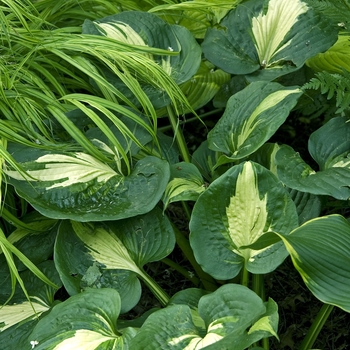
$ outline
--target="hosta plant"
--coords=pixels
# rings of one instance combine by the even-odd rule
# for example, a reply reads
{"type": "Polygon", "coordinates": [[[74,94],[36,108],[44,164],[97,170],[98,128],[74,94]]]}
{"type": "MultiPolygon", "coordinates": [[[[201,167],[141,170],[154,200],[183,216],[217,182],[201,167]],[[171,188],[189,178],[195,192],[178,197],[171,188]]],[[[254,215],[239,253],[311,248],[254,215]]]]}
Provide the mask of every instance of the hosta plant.
{"type": "Polygon", "coordinates": [[[317,4],[312,0],[186,1],[69,1],[7,1],[0,4],[2,42],[0,115],[1,203],[0,242],[0,349],[176,349],[269,349],[269,337],[279,340],[279,302],[266,295],[264,281],[289,257],[308,289],[323,305],[299,349],[311,349],[333,307],[350,313],[350,230],[346,206],[350,196],[349,65],[339,66],[338,54],[349,53],[347,24],[335,20],[343,2],[317,4]],[[312,126],[300,150],[282,133],[293,118],[312,126]],[[172,269],[188,281],[175,289],[165,285],[151,269],[155,265],[164,270],[172,269]],[[204,129],[206,134],[193,137],[186,129],[191,122],[204,129]],[[153,300],[145,312],[136,313],[138,303],[148,299],[153,300]]]}

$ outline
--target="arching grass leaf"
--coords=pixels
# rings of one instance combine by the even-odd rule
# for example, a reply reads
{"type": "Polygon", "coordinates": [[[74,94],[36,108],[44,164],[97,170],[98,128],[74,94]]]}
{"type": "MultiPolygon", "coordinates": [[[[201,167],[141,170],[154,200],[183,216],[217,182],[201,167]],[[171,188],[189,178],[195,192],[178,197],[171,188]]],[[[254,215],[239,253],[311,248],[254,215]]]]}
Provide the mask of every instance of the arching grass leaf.
{"type": "MultiPolygon", "coordinates": [[[[0,291],[0,343],[9,347],[12,341],[13,334],[24,336],[23,334],[28,334],[35,324],[32,320],[36,320],[53,306],[54,302],[54,295],[58,289],[63,285],[54,266],[53,261],[46,261],[38,265],[38,268],[52,281],[57,285],[55,289],[39,279],[29,270],[21,272],[20,275],[26,288],[27,292],[30,297],[29,301],[18,285],[12,298],[9,303],[3,305],[8,299],[11,294],[11,284],[8,278],[0,281],[1,288],[0,291]],[[28,326],[27,322],[31,323],[28,326]]],[[[22,342],[21,338],[16,341],[22,342]]]]}
{"type": "Polygon", "coordinates": [[[215,278],[224,280],[235,277],[244,265],[251,273],[266,273],[274,270],[287,257],[287,252],[280,243],[261,250],[250,250],[240,249],[240,247],[251,244],[266,232],[275,231],[287,234],[298,225],[297,213],[293,202],[278,179],[269,171],[260,165],[252,162],[246,162],[233,167],[212,183],[198,199],[194,207],[190,223],[190,242],[197,260],[204,270],[215,278]]]}

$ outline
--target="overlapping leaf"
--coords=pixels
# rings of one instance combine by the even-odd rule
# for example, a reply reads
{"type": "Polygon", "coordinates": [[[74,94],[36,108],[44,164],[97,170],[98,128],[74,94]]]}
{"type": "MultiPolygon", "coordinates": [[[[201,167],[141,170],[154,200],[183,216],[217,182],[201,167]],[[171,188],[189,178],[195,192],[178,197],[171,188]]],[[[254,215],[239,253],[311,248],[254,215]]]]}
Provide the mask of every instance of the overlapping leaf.
{"type": "Polygon", "coordinates": [[[186,293],[193,294],[190,306],[183,304],[173,304],[150,315],[136,336],[130,341],[130,347],[136,350],[145,349],[145,342],[147,342],[147,349],[152,350],[164,349],[179,350],[186,349],[191,350],[204,348],[209,349],[223,349],[222,344],[226,337],[230,337],[231,348],[242,350],[264,337],[275,335],[278,323],[277,306],[271,299],[266,306],[257,295],[247,288],[240,285],[229,284],[221,287],[213,293],[202,296],[195,290],[186,293]],[[198,306],[193,304],[199,297],[198,306]]]}
{"type": "Polygon", "coordinates": [[[350,36],[344,35],[340,35],[336,43],[324,53],[320,53],[313,57],[307,60],[306,63],[309,67],[318,72],[325,70],[329,72],[336,73],[342,73],[343,69],[350,71],[350,36]]]}
{"type": "Polygon", "coordinates": [[[266,273],[274,270],[287,256],[287,252],[281,244],[273,245],[262,250],[241,250],[239,247],[251,244],[266,232],[271,231],[282,232],[287,234],[299,224],[295,205],[279,181],[270,171],[258,164],[251,162],[246,162],[233,167],[212,183],[198,199],[194,207],[190,224],[190,241],[196,259],[205,271],[217,279],[229,279],[237,275],[243,266],[253,273],[266,273]]]}
{"type": "Polygon", "coordinates": [[[48,261],[38,264],[38,268],[44,272],[47,277],[57,285],[57,288],[52,288],[35,276],[28,270],[21,273],[20,275],[31,298],[28,300],[21,289],[17,286],[15,293],[7,305],[3,305],[7,300],[11,292],[11,285],[9,279],[1,281],[0,298],[0,343],[5,344],[9,348],[17,349],[26,348],[29,344],[27,337],[43,313],[51,309],[54,303],[54,295],[58,288],[62,286],[60,279],[54,265],[53,261],[48,261]]]}
{"type": "Polygon", "coordinates": [[[21,146],[13,147],[13,155],[19,162],[26,172],[26,177],[13,170],[6,170],[8,181],[15,187],[18,194],[25,199],[42,214],[52,218],[67,219],[73,219],[79,221],[97,221],[119,219],[142,214],[151,210],[161,198],[164,191],[170,175],[169,166],[167,162],[155,157],[146,157],[137,162],[130,175],[125,176],[121,173],[119,164],[106,164],[88,154],[80,152],[72,153],[55,153],[42,151],[21,146]]]}
{"type": "Polygon", "coordinates": [[[160,209],[156,208],[151,212],[141,216],[109,223],[108,227],[67,221],[61,224],[55,247],[55,263],[67,291],[72,295],[88,288],[113,288],[119,291],[122,301],[121,307],[123,312],[129,311],[139,301],[141,294],[141,286],[138,278],[142,279],[165,304],[164,295],[157,295],[158,290],[152,281],[142,268],[144,264],[164,258],[173,250],[175,242],[174,232],[168,219],[162,213],[160,209]]]}
{"type": "Polygon", "coordinates": [[[254,82],[241,91],[232,96],[227,103],[226,109],[223,115],[208,135],[209,148],[213,150],[226,153],[219,158],[217,165],[246,157],[254,152],[266,142],[277,130],[281,124],[285,121],[301,94],[301,90],[295,87],[284,87],[277,83],[258,82],[254,82]]]}
{"type": "Polygon", "coordinates": [[[164,208],[166,208],[170,203],[178,201],[182,201],[191,200],[195,201],[198,197],[205,189],[204,182],[202,177],[197,167],[190,163],[181,162],[171,166],[171,176],[163,197],[164,208]]]}
{"type": "MultiPolygon", "coordinates": [[[[159,55],[145,54],[146,57],[157,62],[170,77],[172,77],[177,84],[184,82],[193,76],[199,68],[201,53],[200,47],[190,32],[184,27],[176,25],[171,25],[151,13],[131,11],[129,12],[124,12],[94,21],[86,20],[83,26],[83,33],[88,34],[103,35],[124,43],[141,46],[147,46],[166,50],[170,53],[176,52],[176,55],[159,55]]],[[[170,100],[166,94],[154,85],[141,82],[143,89],[158,109],[169,104],[170,100]]],[[[119,75],[119,77],[108,74],[107,79],[126,95],[133,93],[131,85],[127,87],[119,75]]]]}
{"type": "Polygon", "coordinates": [[[349,156],[350,152],[350,124],[346,118],[340,117],[332,119],[310,136],[308,148],[310,153],[320,167],[317,172],[304,162],[300,155],[289,146],[283,145],[276,154],[276,158],[278,177],[289,187],[302,191],[320,195],[329,195],[335,198],[345,200],[350,199],[350,160],[349,156]]]}
{"type": "Polygon", "coordinates": [[[308,58],[328,49],[337,39],[337,29],[324,18],[314,13],[305,2],[298,0],[271,0],[267,3],[259,0],[251,0],[239,5],[226,16],[218,28],[209,29],[202,46],[206,58],[224,71],[234,74],[247,74],[254,73],[255,79],[266,79],[271,80],[288,73],[301,67],[308,58]]]}
{"type": "Polygon", "coordinates": [[[330,215],[310,220],[294,230],[288,235],[270,232],[262,236],[255,242],[247,247],[251,249],[260,249],[280,240],[282,240],[291,256],[294,265],[303,279],[306,285],[315,296],[322,302],[338,306],[348,312],[350,311],[350,305],[348,292],[350,287],[350,261],[348,252],[350,248],[350,226],[347,220],[339,215],[330,215]]]}
{"type": "Polygon", "coordinates": [[[111,350],[124,349],[129,338],[135,334],[134,330],[126,330],[124,334],[120,334],[116,329],[116,324],[120,309],[120,298],[118,292],[112,289],[107,288],[98,290],[92,289],[80,294],[74,296],[54,307],[49,314],[39,321],[28,339],[33,348],[40,350],[69,349],[92,349],[111,350]]]}

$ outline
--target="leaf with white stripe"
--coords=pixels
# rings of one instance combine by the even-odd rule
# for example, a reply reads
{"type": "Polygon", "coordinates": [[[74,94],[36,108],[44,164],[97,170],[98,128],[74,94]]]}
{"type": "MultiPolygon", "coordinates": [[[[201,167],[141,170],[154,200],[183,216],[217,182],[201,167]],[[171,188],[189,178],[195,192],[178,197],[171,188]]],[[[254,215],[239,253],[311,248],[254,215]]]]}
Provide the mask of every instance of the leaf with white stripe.
{"type": "Polygon", "coordinates": [[[9,167],[4,170],[7,176],[8,182],[14,186],[18,194],[25,199],[38,211],[45,216],[57,219],[72,219],[78,221],[95,221],[114,220],[139,215],[152,210],[161,198],[170,176],[169,166],[167,162],[156,157],[148,156],[138,161],[129,175],[122,174],[122,165],[118,162],[106,164],[88,154],[80,152],[72,153],[52,153],[21,146],[12,145],[10,149],[14,158],[19,160],[22,167],[26,172],[26,177],[9,167]]]}
{"type": "Polygon", "coordinates": [[[281,242],[258,250],[239,248],[252,243],[265,233],[271,231],[282,232],[286,234],[298,226],[298,220],[296,208],[290,196],[276,177],[268,170],[257,163],[245,162],[231,168],[220,177],[209,185],[205,192],[201,194],[194,206],[190,223],[190,243],[197,261],[207,273],[220,280],[225,280],[235,277],[243,267],[253,273],[267,273],[273,271],[285,258],[288,254],[281,242]]]}
{"type": "Polygon", "coordinates": [[[252,0],[240,4],[227,15],[217,28],[208,29],[207,34],[202,45],[204,54],[207,59],[226,72],[233,74],[253,74],[253,79],[262,80],[271,80],[300,68],[308,58],[326,50],[337,40],[337,29],[326,19],[317,14],[304,2],[300,0],[272,0],[266,1],[252,0]]]}

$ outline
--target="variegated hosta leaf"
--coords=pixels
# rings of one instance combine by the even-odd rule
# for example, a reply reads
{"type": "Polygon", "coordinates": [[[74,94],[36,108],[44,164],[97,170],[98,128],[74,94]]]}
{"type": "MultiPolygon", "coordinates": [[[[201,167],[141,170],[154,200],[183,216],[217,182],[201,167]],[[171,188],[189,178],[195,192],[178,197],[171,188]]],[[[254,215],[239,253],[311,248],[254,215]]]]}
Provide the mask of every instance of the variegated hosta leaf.
{"type": "Polygon", "coordinates": [[[337,39],[337,30],[327,19],[315,14],[307,4],[300,0],[272,0],[268,1],[252,0],[239,5],[228,14],[220,24],[219,28],[209,29],[203,43],[203,51],[207,59],[225,71],[234,74],[247,74],[254,73],[255,79],[266,79],[271,80],[301,67],[308,58],[328,49],[337,39]]]}
{"type": "Polygon", "coordinates": [[[350,226],[347,220],[339,215],[329,215],[331,216],[320,217],[307,222],[295,230],[288,236],[280,235],[286,246],[291,256],[293,263],[303,279],[306,285],[315,296],[323,302],[337,306],[350,313],[349,289],[350,287],[350,260],[349,256],[350,242],[350,226]]]}
{"type": "Polygon", "coordinates": [[[215,278],[224,280],[235,277],[244,265],[251,273],[267,273],[273,271],[286,257],[287,253],[281,242],[261,250],[240,249],[241,246],[245,246],[252,243],[265,233],[271,231],[280,232],[287,234],[299,224],[295,205],[282,185],[270,171],[258,164],[251,162],[246,162],[233,167],[212,183],[198,199],[194,207],[190,223],[190,242],[197,260],[206,272],[210,274],[215,278]]]}
{"type": "MultiPolygon", "coordinates": [[[[299,225],[300,225],[307,221],[319,216],[321,212],[321,200],[319,196],[289,188],[285,188],[289,193],[291,198],[295,204],[299,219],[299,225]]],[[[265,143],[259,150],[250,156],[249,159],[264,166],[277,176],[277,168],[275,158],[275,156],[280,147],[277,143],[275,144],[269,143],[265,143]]]]}
{"type": "Polygon", "coordinates": [[[130,175],[126,176],[120,173],[118,164],[112,165],[103,163],[90,155],[78,152],[69,154],[50,153],[21,146],[13,148],[13,157],[19,159],[22,167],[26,172],[25,176],[18,172],[8,168],[4,169],[9,183],[14,186],[18,194],[24,198],[36,209],[45,216],[60,219],[73,219],[79,221],[98,221],[118,219],[142,214],[151,210],[161,198],[164,191],[170,175],[169,166],[167,162],[154,157],[146,157],[137,162],[130,175]]]}
{"type": "Polygon", "coordinates": [[[73,349],[86,350],[99,349],[103,350],[124,349],[130,336],[135,334],[135,331],[130,329],[123,334],[119,333],[115,327],[120,310],[120,298],[118,292],[112,289],[106,288],[101,290],[92,289],[76,295],[61,303],[55,306],[47,316],[40,320],[28,338],[28,342],[37,350],[54,350],[73,349]]]}
{"type": "Polygon", "coordinates": [[[142,268],[146,263],[159,260],[170,254],[175,244],[175,236],[170,222],[158,207],[144,215],[108,223],[108,227],[95,224],[85,224],[77,222],[63,222],[60,227],[55,247],[55,263],[67,291],[72,295],[88,288],[113,288],[119,291],[122,301],[121,307],[123,312],[129,311],[139,301],[141,294],[141,287],[138,278],[143,279],[147,285],[150,280],[142,268]]]}
{"type": "MultiPolygon", "coordinates": [[[[156,350],[160,349],[169,350],[221,349],[230,349],[241,350],[245,349],[255,342],[265,337],[276,335],[278,320],[277,305],[271,299],[265,305],[257,295],[246,287],[240,285],[226,284],[213,293],[201,296],[196,305],[192,302],[188,305],[174,303],[164,309],[154,312],[145,322],[138,333],[130,342],[130,348],[137,350],[143,350],[146,342],[148,350],[156,350]],[[226,338],[230,338],[230,348],[225,342],[226,338]]],[[[199,296],[196,290],[192,290],[188,295],[194,294],[193,301],[199,296]]]]}
{"type": "Polygon", "coordinates": [[[287,145],[283,145],[276,154],[276,160],[278,176],[285,184],[291,188],[318,195],[329,195],[342,200],[350,199],[350,124],[347,118],[338,117],[332,119],[316,131],[310,136],[308,148],[311,155],[318,164],[320,169],[317,172],[304,162],[300,155],[287,145]]]}
{"type": "Polygon", "coordinates": [[[62,286],[60,279],[54,265],[53,261],[46,261],[38,265],[38,268],[52,281],[57,285],[57,289],[55,289],[45,283],[35,276],[31,271],[27,270],[20,273],[26,289],[30,297],[29,301],[18,284],[16,287],[15,293],[8,304],[4,305],[11,293],[11,282],[8,276],[0,281],[0,344],[6,345],[6,348],[20,349],[21,347],[13,342],[17,341],[21,343],[22,339],[12,339],[19,335],[28,334],[32,329],[25,323],[30,322],[31,326],[34,327],[34,323],[30,321],[36,319],[51,308],[54,302],[54,295],[58,289],[62,286]]]}
{"type": "Polygon", "coordinates": [[[146,54],[147,57],[153,59],[179,84],[189,79],[197,71],[200,64],[201,52],[200,48],[193,36],[186,28],[175,25],[170,25],[155,15],[150,13],[145,12],[129,11],[106,17],[93,22],[86,20],[83,26],[83,33],[92,34],[103,35],[125,43],[142,46],[146,46],[163,49],[172,52],[178,52],[178,55],[166,56],[158,56],[146,54]]]}
{"type": "Polygon", "coordinates": [[[300,89],[295,87],[284,87],[278,83],[262,82],[254,82],[241,91],[232,96],[227,103],[226,109],[223,115],[208,135],[209,148],[215,151],[226,153],[217,162],[218,165],[222,164],[246,157],[254,152],[260,147],[276,132],[279,127],[286,119],[302,93],[300,89]]]}
{"type": "Polygon", "coordinates": [[[349,71],[350,71],[350,36],[340,35],[336,43],[324,53],[320,53],[317,55],[307,60],[306,63],[309,67],[318,72],[326,70],[326,71],[334,73],[342,73],[343,69],[349,71]]]}
{"type": "Polygon", "coordinates": [[[308,221],[299,227],[295,229],[288,235],[271,232],[260,237],[258,241],[248,247],[256,249],[266,247],[272,241],[277,241],[282,240],[291,256],[293,263],[303,279],[306,285],[315,296],[323,302],[337,306],[350,313],[349,289],[350,287],[350,261],[349,257],[350,243],[350,226],[348,220],[339,215],[328,215],[330,216],[319,217],[308,221]]]}
{"type": "Polygon", "coordinates": [[[170,180],[166,188],[163,198],[164,208],[166,208],[170,203],[178,201],[183,201],[190,200],[195,201],[198,197],[205,189],[204,182],[202,177],[197,167],[190,163],[181,162],[171,166],[171,175],[170,180]]]}

